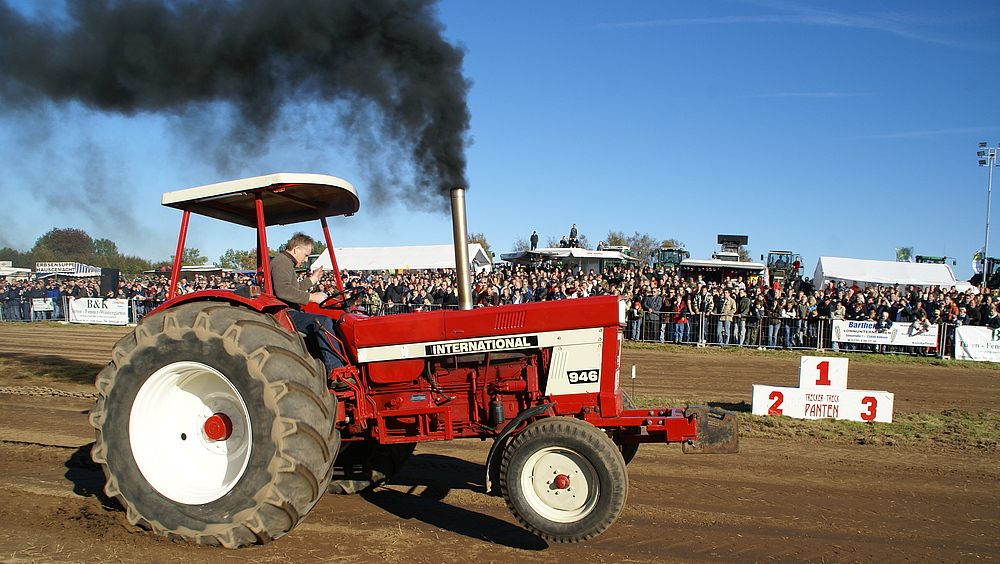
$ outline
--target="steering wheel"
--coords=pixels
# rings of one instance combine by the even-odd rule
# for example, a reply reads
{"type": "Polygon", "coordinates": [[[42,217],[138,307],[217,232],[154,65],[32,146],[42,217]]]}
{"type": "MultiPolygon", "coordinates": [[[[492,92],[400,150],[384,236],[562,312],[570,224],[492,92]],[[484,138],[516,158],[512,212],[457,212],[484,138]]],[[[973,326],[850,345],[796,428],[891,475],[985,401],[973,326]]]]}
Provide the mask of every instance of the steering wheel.
{"type": "Polygon", "coordinates": [[[325,299],[317,305],[323,309],[340,309],[349,310],[355,301],[367,292],[367,287],[361,286],[354,286],[340,291],[329,294],[325,299]]]}

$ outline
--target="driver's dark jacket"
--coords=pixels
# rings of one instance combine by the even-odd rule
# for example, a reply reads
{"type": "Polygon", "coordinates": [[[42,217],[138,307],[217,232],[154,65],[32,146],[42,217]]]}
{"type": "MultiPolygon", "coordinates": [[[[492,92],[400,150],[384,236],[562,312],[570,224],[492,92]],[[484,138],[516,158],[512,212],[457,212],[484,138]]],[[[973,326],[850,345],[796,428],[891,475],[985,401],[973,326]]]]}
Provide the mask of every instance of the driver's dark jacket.
{"type": "Polygon", "coordinates": [[[299,281],[295,272],[296,261],[288,252],[283,250],[270,261],[270,268],[274,293],[276,297],[293,305],[300,305],[309,303],[309,294],[307,290],[312,286],[312,282],[307,278],[299,281]]]}

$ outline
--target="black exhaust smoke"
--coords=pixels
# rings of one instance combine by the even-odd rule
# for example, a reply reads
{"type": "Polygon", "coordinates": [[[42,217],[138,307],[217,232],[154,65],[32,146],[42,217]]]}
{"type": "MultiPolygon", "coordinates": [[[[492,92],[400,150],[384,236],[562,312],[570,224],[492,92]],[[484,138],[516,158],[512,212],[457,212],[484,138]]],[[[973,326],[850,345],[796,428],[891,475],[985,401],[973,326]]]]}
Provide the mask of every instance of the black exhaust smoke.
{"type": "MultiPolygon", "coordinates": [[[[465,159],[470,116],[465,98],[471,83],[462,75],[463,50],[444,40],[433,0],[67,0],[65,13],[24,16],[4,0],[0,0],[0,103],[5,114],[31,109],[43,101],[58,104],[75,102],[93,110],[128,115],[155,113],[181,117],[220,104],[229,106],[226,155],[215,155],[217,167],[263,153],[276,129],[281,110],[295,104],[316,104],[338,114],[340,121],[376,146],[355,147],[359,153],[397,151],[386,158],[402,158],[413,167],[414,181],[374,187],[376,201],[395,195],[423,209],[446,211],[451,190],[466,188],[465,159]]],[[[305,122],[300,136],[310,137],[309,125],[305,122]]]]}

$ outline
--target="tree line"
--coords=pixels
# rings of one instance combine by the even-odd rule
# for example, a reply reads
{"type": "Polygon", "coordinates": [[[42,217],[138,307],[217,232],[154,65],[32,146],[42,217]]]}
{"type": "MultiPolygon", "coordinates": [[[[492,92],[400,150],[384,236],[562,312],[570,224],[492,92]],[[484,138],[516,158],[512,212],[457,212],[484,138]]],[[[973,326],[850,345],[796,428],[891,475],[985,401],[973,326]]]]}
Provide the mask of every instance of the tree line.
{"type": "MultiPolygon", "coordinates": [[[[0,248],[0,261],[10,261],[14,267],[34,269],[37,262],[77,262],[100,268],[115,268],[127,275],[137,275],[144,272],[172,266],[174,254],[167,259],[155,261],[132,255],[122,254],[113,240],[102,238],[94,238],[81,229],[71,228],[54,228],[37,239],[30,251],[21,251],[8,247],[0,248]]],[[[249,270],[257,267],[256,250],[227,249],[215,264],[223,268],[239,270],[249,270]]],[[[182,264],[187,266],[207,264],[210,259],[202,255],[198,248],[185,248],[182,255],[182,264]]],[[[313,252],[320,253],[325,249],[325,245],[318,242],[313,252]]],[[[279,249],[270,250],[270,256],[277,255],[279,249]]]]}
{"type": "MultiPolygon", "coordinates": [[[[36,240],[33,247],[27,251],[19,251],[10,247],[0,248],[0,261],[10,261],[14,267],[34,269],[36,262],[78,262],[100,268],[115,268],[127,275],[135,275],[173,265],[174,255],[164,260],[155,261],[120,253],[115,242],[105,238],[94,238],[81,229],[71,228],[53,228],[36,240]]],[[[634,257],[645,258],[660,247],[671,246],[682,247],[682,243],[675,239],[659,241],[647,234],[628,235],[620,231],[609,231],[603,241],[606,246],[630,246],[634,257]]],[[[241,270],[250,270],[256,268],[257,261],[256,250],[227,249],[215,263],[222,268],[241,270]]],[[[209,258],[202,255],[197,248],[185,248],[182,257],[183,265],[203,265],[209,263],[209,258]]],[[[493,255],[484,233],[474,233],[469,236],[469,243],[480,243],[492,259],[493,255]]],[[[512,246],[512,251],[529,250],[529,243],[523,238],[517,238],[512,246]]],[[[320,254],[326,249],[325,245],[317,240],[313,253],[320,254]]],[[[579,239],[581,248],[592,248],[583,234],[579,239]]],[[[549,237],[549,246],[558,246],[558,238],[549,237]]],[[[274,257],[281,249],[270,249],[268,254],[274,257]]]]}

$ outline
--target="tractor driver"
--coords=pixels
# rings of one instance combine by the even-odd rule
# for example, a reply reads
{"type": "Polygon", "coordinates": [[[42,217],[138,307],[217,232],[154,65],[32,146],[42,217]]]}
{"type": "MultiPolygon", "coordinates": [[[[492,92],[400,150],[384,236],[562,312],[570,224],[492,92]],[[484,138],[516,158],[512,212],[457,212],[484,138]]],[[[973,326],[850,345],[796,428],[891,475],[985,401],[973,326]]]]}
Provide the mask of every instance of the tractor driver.
{"type": "Polygon", "coordinates": [[[323,268],[317,268],[309,278],[299,281],[294,268],[303,264],[313,250],[315,241],[309,236],[302,233],[295,233],[282,251],[270,261],[270,269],[274,293],[277,298],[289,304],[287,312],[297,330],[303,332],[317,343],[321,358],[326,367],[328,377],[331,371],[345,366],[343,347],[335,335],[333,321],[330,317],[301,311],[300,306],[309,303],[320,303],[327,298],[326,292],[309,292],[308,290],[319,281],[323,273],[323,268]]]}

